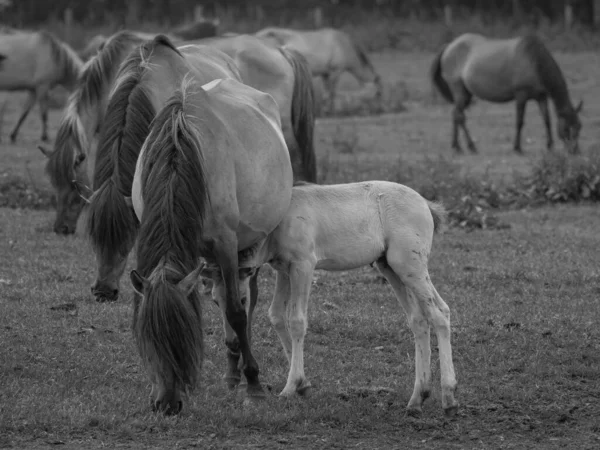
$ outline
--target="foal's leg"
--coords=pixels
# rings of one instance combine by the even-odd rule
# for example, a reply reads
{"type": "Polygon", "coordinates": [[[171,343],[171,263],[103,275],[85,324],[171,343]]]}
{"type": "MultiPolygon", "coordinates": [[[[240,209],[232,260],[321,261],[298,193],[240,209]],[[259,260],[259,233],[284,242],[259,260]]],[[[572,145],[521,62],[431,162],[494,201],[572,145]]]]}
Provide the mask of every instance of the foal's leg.
{"type": "Polygon", "coordinates": [[[268,312],[269,318],[282,344],[285,355],[291,365],[292,343],[291,337],[288,330],[286,316],[286,309],[289,302],[291,293],[290,280],[288,274],[278,271],[276,277],[276,283],[274,295],[271,305],[268,312]]]}
{"type": "Polygon", "coordinates": [[[221,270],[224,286],[225,308],[225,315],[228,323],[236,334],[236,338],[227,340],[225,345],[234,353],[241,351],[243,362],[243,371],[247,381],[247,395],[251,398],[264,397],[264,392],[259,380],[259,367],[251,351],[250,345],[247,334],[247,314],[243,305],[244,301],[240,298],[237,247],[237,240],[234,233],[231,234],[215,245],[216,260],[221,270]]]}
{"type": "Polygon", "coordinates": [[[416,301],[413,294],[407,290],[404,284],[397,275],[383,259],[376,263],[377,267],[388,281],[394,291],[399,302],[407,315],[409,326],[412,330],[415,342],[415,380],[413,392],[407,408],[409,414],[417,414],[421,412],[423,402],[429,397],[431,388],[431,369],[430,328],[426,318],[423,312],[416,301]]]}
{"type": "Polygon", "coordinates": [[[306,379],[304,372],[304,363],[303,354],[304,340],[307,328],[307,310],[314,267],[308,262],[301,263],[292,263],[289,270],[291,294],[290,302],[287,306],[287,320],[292,343],[292,347],[290,369],[286,385],[280,395],[285,396],[291,396],[295,394],[303,395],[307,393],[311,386],[310,382],[306,379]]]}
{"type": "Polygon", "coordinates": [[[538,104],[544,123],[546,131],[547,141],[547,150],[552,150],[553,146],[553,139],[551,125],[551,119],[549,111],[548,99],[546,95],[538,99],[538,104]]]}
{"type": "Polygon", "coordinates": [[[394,249],[393,242],[387,253],[387,263],[400,278],[408,290],[412,291],[419,309],[423,312],[429,323],[433,326],[437,336],[440,359],[442,398],[442,405],[447,416],[457,413],[458,404],[454,396],[457,384],[452,359],[450,319],[450,312],[448,307],[436,291],[429,277],[426,260],[423,254],[407,256],[400,249],[394,249]]]}
{"type": "Polygon", "coordinates": [[[10,139],[12,143],[15,143],[18,132],[22,124],[27,117],[33,106],[34,106],[37,99],[35,90],[28,91],[28,96],[24,105],[23,110],[19,118],[15,127],[10,135],[10,139]]]}
{"type": "Polygon", "coordinates": [[[524,123],[524,117],[526,109],[527,101],[528,99],[523,95],[516,95],[516,132],[514,144],[514,151],[522,154],[521,139],[522,130],[524,123]]]}

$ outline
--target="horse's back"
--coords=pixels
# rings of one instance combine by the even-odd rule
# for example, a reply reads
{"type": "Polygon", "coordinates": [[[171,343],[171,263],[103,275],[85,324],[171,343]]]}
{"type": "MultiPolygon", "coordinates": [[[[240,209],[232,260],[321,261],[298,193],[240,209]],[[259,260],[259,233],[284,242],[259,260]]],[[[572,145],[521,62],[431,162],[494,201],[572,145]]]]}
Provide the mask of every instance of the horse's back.
{"type": "MultiPolygon", "coordinates": [[[[210,197],[212,205],[227,205],[232,195],[231,189],[235,187],[234,197],[237,202],[237,209],[216,208],[215,214],[236,214],[239,218],[238,237],[240,249],[244,249],[263,238],[275,228],[285,213],[290,201],[293,176],[289,154],[278,123],[278,106],[270,95],[232,79],[214,80],[203,87],[208,98],[204,105],[190,103],[188,114],[208,119],[196,122],[203,143],[212,150],[203,153],[207,166],[211,189],[210,197]]],[[[215,224],[222,220],[227,221],[227,217],[215,217],[215,224]]]]}
{"type": "Polygon", "coordinates": [[[195,70],[198,77],[199,81],[205,83],[218,78],[232,78],[240,80],[241,76],[234,60],[227,54],[215,48],[204,45],[186,45],[184,46],[178,46],[179,51],[183,54],[188,62],[195,70]]]}
{"type": "Polygon", "coordinates": [[[482,99],[495,102],[513,101],[515,92],[522,87],[533,91],[542,90],[534,61],[528,58],[520,57],[519,48],[522,38],[498,39],[490,39],[478,34],[469,33],[460,36],[448,45],[442,56],[442,72],[448,83],[459,82],[463,83],[469,92],[482,99]]]}
{"type": "Polygon", "coordinates": [[[0,88],[11,89],[33,89],[38,85],[40,79],[50,78],[49,74],[53,73],[59,62],[55,60],[46,36],[40,32],[23,33],[7,34],[0,35],[0,55],[4,56],[0,69],[0,88]]]}

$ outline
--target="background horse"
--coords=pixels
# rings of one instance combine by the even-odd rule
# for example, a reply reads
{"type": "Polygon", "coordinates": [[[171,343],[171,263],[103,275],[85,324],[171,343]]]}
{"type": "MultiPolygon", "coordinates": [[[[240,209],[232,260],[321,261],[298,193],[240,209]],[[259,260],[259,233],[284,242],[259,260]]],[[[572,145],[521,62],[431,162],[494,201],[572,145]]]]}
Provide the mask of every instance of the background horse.
{"type": "Polygon", "coordinates": [[[217,36],[218,32],[219,21],[217,18],[213,20],[202,20],[188,25],[184,25],[171,30],[170,33],[178,39],[186,41],[207,38],[217,36]]]}
{"type": "Polygon", "coordinates": [[[203,87],[198,83],[193,66],[189,69],[192,76],[182,82],[180,67],[189,67],[187,61],[174,48],[156,49],[146,61],[163,80],[170,79],[171,84],[181,83],[182,87],[158,114],[138,159],[132,190],[132,201],[140,226],[137,254],[137,271],[131,271],[132,285],[142,297],[134,313],[134,330],[143,361],[148,361],[153,383],[154,403],[157,409],[177,413],[181,409],[180,392],[194,385],[201,358],[198,354],[201,338],[200,301],[197,288],[199,257],[212,261],[221,268],[215,281],[224,315],[236,334],[225,340],[230,351],[242,354],[249,398],[265,396],[258,378],[258,366],[252,355],[246,333],[246,315],[240,298],[237,253],[265,238],[276,227],[289,206],[293,177],[289,156],[282,133],[277,104],[271,96],[231,79],[214,81],[203,87]]]}
{"type": "Polygon", "coordinates": [[[128,31],[121,31],[108,39],[99,53],[84,65],[77,87],[69,100],[68,106],[60,123],[52,152],[39,145],[39,149],[48,157],[46,172],[57,195],[57,204],[54,231],[61,234],[71,234],[75,232],[78,219],[85,204],[85,200],[91,193],[89,178],[93,174],[97,141],[97,134],[106,110],[109,93],[121,63],[132,50],[147,40],[141,35],[128,31]]]}
{"type": "MultiPolygon", "coordinates": [[[[374,263],[390,284],[408,317],[408,322],[415,338],[415,379],[414,390],[408,405],[409,413],[419,413],[431,390],[430,343],[429,327],[433,326],[438,338],[441,373],[442,405],[447,415],[454,415],[459,406],[454,397],[456,386],[450,338],[450,310],[429,279],[428,262],[434,232],[439,230],[446,214],[441,206],[427,201],[415,191],[403,185],[381,181],[324,186],[312,185],[293,186],[291,205],[284,218],[270,236],[239,260],[240,267],[256,267],[268,262],[277,272],[275,292],[269,311],[270,320],[280,339],[290,365],[287,382],[281,396],[303,395],[311,386],[304,373],[303,348],[307,325],[308,302],[315,269],[334,271],[354,269],[374,263]]],[[[209,266],[201,269],[201,276],[213,277],[213,269],[209,266]]]]}
{"type": "Polygon", "coordinates": [[[377,98],[381,96],[383,87],[379,76],[376,72],[364,49],[345,32],[329,28],[304,31],[270,27],[258,31],[255,35],[270,42],[296,50],[305,57],[311,70],[313,76],[321,77],[328,94],[328,108],[333,111],[335,96],[335,91],[338,80],[342,73],[349,72],[358,80],[361,85],[374,85],[377,98]]]}
{"type": "Polygon", "coordinates": [[[61,85],[70,91],[75,88],[83,63],[73,49],[50,33],[45,31],[37,32],[20,32],[8,34],[0,34],[0,90],[9,91],[15,91],[24,90],[28,92],[28,97],[17,123],[10,135],[10,139],[14,143],[20,128],[35,103],[39,103],[42,126],[41,141],[48,141],[47,121],[49,106],[48,92],[56,85],[61,85]]]}
{"type": "MultiPolygon", "coordinates": [[[[312,111],[312,91],[309,74],[304,60],[300,55],[271,48],[252,36],[253,41],[262,47],[266,52],[251,51],[251,47],[241,46],[235,51],[235,42],[228,44],[237,61],[228,58],[222,67],[229,71],[229,76],[272,95],[278,103],[281,116],[287,119],[289,127],[282,125],[286,142],[290,151],[298,147],[299,140],[303,165],[296,172],[296,177],[302,179],[305,173],[309,173],[308,180],[316,177],[316,165],[312,138],[314,122],[312,111]],[[284,58],[284,54],[289,54],[289,59],[284,58]],[[234,76],[233,72],[240,73],[234,76]]],[[[111,178],[110,171],[118,171],[119,189],[116,184],[110,183],[106,186],[107,191],[101,196],[94,196],[90,209],[90,217],[95,210],[94,226],[90,230],[98,254],[98,276],[91,290],[99,301],[118,299],[119,281],[123,272],[127,256],[133,245],[137,228],[135,222],[128,228],[120,229],[126,216],[120,215],[123,210],[115,206],[121,200],[114,197],[118,191],[128,192],[133,174],[133,167],[141,145],[134,146],[127,144],[125,140],[119,140],[119,149],[113,151],[108,144],[99,144],[94,180],[94,191],[100,187],[103,181],[111,178]],[[101,158],[106,168],[98,169],[101,158]],[[120,218],[112,217],[115,212],[120,218]],[[98,175],[100,169],[104,175],[98,175]]],[[[123,115],[128,109],[123,105],[110,112],[110,107],[105,114],[106,120],[111,122],[115,129],[106,133],[106,137],[139,132],[145,128],[136,129],[133,122],[124,123],[123,115]],[[113,116],[122,118],[113,120],[113,116]]],[[[191,58],[194,53],[208,51],[206,46],[185,45],[180,48],[186,58],[191,58]]],[[[210,40],[208,48],[218,52],[217,40],[210,40]]],[[[223,73],[220,77],[206,78],[206,82],[216,78],[224,78],[223,73]]]]}
{"type": "Polygon", "coordinates": [[[473,96],[495,103],[516,101],[516,132],[513,149],[517,152],[522,152],[521,137],[527,100],[533,99],[537,101],[546,129],[548,150],[553,147],[553,142],[548,102],[548,97],[553,101],[558,121],[557,132],[569,152],[577,152],[581,123],[578,116],[583,104],[573,107],[562,71],[540,38],[534,35],[511,39],[489,39],[481,35],[469,33],[460,36],[447,45],[434,59],[431,69],[431,76],[434,84],[445,99],[454,104],[453,121],[452,148],[458,152],[462,151],[459,140],[459,128],[463,129],[469,149],[473,152],[477,151],[466,125],[465,110],[471,102],[473,96]]]}

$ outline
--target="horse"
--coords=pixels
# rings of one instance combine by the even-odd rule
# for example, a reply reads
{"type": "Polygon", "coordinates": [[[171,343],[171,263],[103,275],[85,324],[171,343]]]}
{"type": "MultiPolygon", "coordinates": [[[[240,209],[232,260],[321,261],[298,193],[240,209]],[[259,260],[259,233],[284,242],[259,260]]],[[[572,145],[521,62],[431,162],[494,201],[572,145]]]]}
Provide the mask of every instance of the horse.
{"type": "Polygon", "coordinates": [[[48,141],[48,135],[47,124],[49,105],[48,93],[54,86],[61,85],[70,92],[75,88],[83,65],[82,61],[72,48],[47,31],[38,31],[34,32],[19,32],[7,34],[0,34],[0,90],[9,91],[28,91],[28,97],[15,127],[10,135],[11,142],[15,142],[20,128],[35,103],[39,103],[42,126],[41,141],[48,141]]]}
{"type": "Polygon", "coordinates": [[[133,49],[147,40],[136,33],[125,30],[117,33],[109,38],[99,53],[84,65],[76,88],[70,98],[57,132],[53,150],[49,150],[41,146],[37,146],[48,159],[45,170],[56,193],[57,199],[57,212],[53,230],[59,234],[71,234],[75,232],[78,219],[91,193],[89,180],[94,171],[94,165],[97,146],[98,133],[106,111],[110,89],[115,79],[121,63],[133,49]]]}
{"type": "MultiPolygon", "coordinates": [[[[407,409],[410,414],[421,412],[424,400],[429,397],[431,389],[430,344],[430,326],[434,328],[438,340],[441,372],[442,406],[447,415],[454,415],[459,407],[454,394],[457,386],[452,357],[450,319],[450,310],[433,285],[428,272],[428,261],[432,247],[433,235],[441,229],[445,218],[444,208],[439,204],[430,202],[407,186],[385,181],[369,181],[356,183],[333,185],[319,185],[300,183],[294,185],[289,209],[275,230],[264,240],[240,254],[239,267],[246,270],[244,278],[240,273],[241,292],[248,292],[247,281],[252,269],[267,263],[277,271],[274,296],[268,312],[270,320],[280,339],[289,364],[288,378],[280,396],[305,395],[312,387],[304,372],[303,349],[307,326],[307,310],[314,270],[340,271],[354,269],[374,263],[389,283],[408,317],[408,323],[415,338],[415,384],[407,409]]],[[[210,286],[216,269],[208,263],[200,268],[200,276],[207,278],[210,286]]]]}
{"type": "MultiPolygon", "coordinates": [[[[304,60],[300,55],[292,51],[274,49],[252,36],[246,44],[237,37],[232,43],[222,44],[218,39],[210,40],[207,46],[186,45],[179,47],[186,58],[199,50],[208,48],[214,51],[227,47],[235,58],[228,60],[232,70],[239,71],[242,82],[272,95],[279,106],[283,133],[292,158],[301,156],[301,164],[293,165],[296,178],[316,180],[316,164],[312,137],[314,122],[310,76],[304,60]],[[300,156],[294,149],[301,151],[300,156]]],[[[90,203],[88,219],[94,216],[94,226],[88,229],[97,252],[98,276],[92,287],[92,292],[98,301],[114,301],[118,299],[119,281],[123,273],[127,256],[133,245],[137,231],[136,222],[130,223],[122,213],[126,206],[116,206],[120,200],[115,198],[118,191],[128,191],[133,177],[134,167],[141,144],[132,145],[120,140],[119,149],[113,151],[108,144],[103,145],[101,138],[97,153],[93,191],[98,190],[103,183],[99,180],[116,179],[118,183],[109,183],[104,188],[106,193],[94,196],[90,203]],[[118,175],[111,175],[111,171],[118,171],[118,175]]],[[[122,105],[114,107],[115,111],[105,113],[106,125],[115,128],[104,133],[106,137],[115,136],[137,132],[142,140],[141,131],[131,123],[125,123],[124,119],[127,109],[126,96],[122,105]],[[113,116],[122,118],[113,120],[113,116]],[[108,124],[109,117],[112,125],[108,124]]],[[[71,185],[72,196],[78,195],[76,188],[71,185]]],[[[238,76],[229,76],[239,80],[238,76]]]]}
{"type": "Polygon", "coordinates": [[[540,38],[533,34],[511,39],[490,39],[479,34],[467,33],[456,38],[439,52],[432,63],[430,74],[433,83],[445,99],[454,105],[453,116],[452,149],[456,152],[463,152],[459,140],[459,127],[463,130],[470,152],[477,153],[477,148],[472,139],[466,125],[465,111],[470,104],[473,96],[495,103],[516,101],[516,132],[513,148],[517,153],[522,153],[521,134],[527,102],[531,99],[537,101],[545,126],[547,138],[546,146],[549,151],[553,148],[553,141],[548,99],[554,103],[557,119],[557,133],[569,152],[578,153],[578,139],[582,124],[578,116],[583,106],[583,100],[575,108],[571,101],[566,83],[562,71],[540,38]]]}
{"type": "Polygon", "coordinates": [[[213,280],[226,323],[236,334],[227,336],[226,343],[230,352],[242,354],[248,400],[259,399],[265,395],[259,380],[259,368],[252,354],[246,334],[247,320],[239,290],[238,252],[265,239],[283,217],[289,205],[293,181],[291,162],[281,129],[278,106],[273,97],[233,79],[218,79],[203,85],[186,59],[175,47],[155,45],[155,49],[145,62],[155,68],[152,76],[181,86],[158,113],[138,158],[131,193],[131,202],[140,226],[137,248],[137,267],[129,274],[138,298],[134,307],[134,332],[142,360],[146,363],[153,385],[152,394],[154,409],[175,415],[181,410],[181,392],[194,388],[202,357],[202,328],[198,290],[200,257],[220,267],[213,280]],[[180,79],[186,68],[190,76],[180,79]]]}
{"type": "Polygon", "coordinates": [[[213,20],[201,20],[188,25],[183,25],[170,31],[171,35],[184,41],[187,41],[217,36],[218,32],[218,27],[220,22],[217,18],[213,20]]]}
{"type": "Polygon", "coordinates": [[[328,92],[328,110],[333,110],[335,98],[335,90],[339,77],[345,72],[351,73],[359,82],[362,86],[371,85],[375,86],[375,94],[377,98],[381,98],[383,87],[381,79],[363,48],[345,32],[330,28],[326,28],[315,30],[298,30],[270,27],[258,31],[255,35],[274,44],[294,49],[300,53],[306,58],[313,76],[322,78],[325,88],[328,92]]]}

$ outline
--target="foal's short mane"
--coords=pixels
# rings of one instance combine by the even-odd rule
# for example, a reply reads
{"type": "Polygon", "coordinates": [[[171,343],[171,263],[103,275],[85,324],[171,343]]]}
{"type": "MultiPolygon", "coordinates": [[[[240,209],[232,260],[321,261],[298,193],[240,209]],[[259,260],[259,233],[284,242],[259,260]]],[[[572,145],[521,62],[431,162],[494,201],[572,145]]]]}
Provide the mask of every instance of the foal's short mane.
{"type": "Polygon", "coordinates": [[[563,74],[559,66],[541,39],[536,34],[528,34],[522,38],[521,43],[524,53],[530,57],[534,63],[537,69],[537,73],[549,95],[555,103],[557,110],[563,110],[571,106],[567,85],[563,74]]]}
{"type": "Polygon", "coordinates": [[[184,79],[183,88],[175,93],[155,118],[144,152],[142,163],[142,193],[144,200],[144,216],[141,224],[138,247],[138,269],[146,277],[161,263],[176,267],[183,276],[197,266],[200,256],[201,246],[197,236],[205,217],[208,201],[206,178],[198,133],[185,110],[189,95],[187,91],[190,85],[202,88],[184,79]]]}

